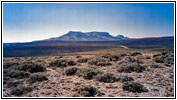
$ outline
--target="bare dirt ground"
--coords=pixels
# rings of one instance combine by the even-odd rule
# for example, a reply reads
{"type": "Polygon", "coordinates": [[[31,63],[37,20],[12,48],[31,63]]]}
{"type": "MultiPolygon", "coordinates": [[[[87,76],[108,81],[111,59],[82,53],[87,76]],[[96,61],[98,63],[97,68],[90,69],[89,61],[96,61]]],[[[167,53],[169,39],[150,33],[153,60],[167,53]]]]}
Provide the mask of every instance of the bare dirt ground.
{"type": "Polygon", "coordinates": [[[174,97],[174,56],[173,52],[164,52],[152,51],[136,50],[124,48],[115,49],[98,50],[97,51],[85,52],[71,53],[55,56],[28,57],[21,57],[3,58],[3,96],[6,97],[174,97]]]}

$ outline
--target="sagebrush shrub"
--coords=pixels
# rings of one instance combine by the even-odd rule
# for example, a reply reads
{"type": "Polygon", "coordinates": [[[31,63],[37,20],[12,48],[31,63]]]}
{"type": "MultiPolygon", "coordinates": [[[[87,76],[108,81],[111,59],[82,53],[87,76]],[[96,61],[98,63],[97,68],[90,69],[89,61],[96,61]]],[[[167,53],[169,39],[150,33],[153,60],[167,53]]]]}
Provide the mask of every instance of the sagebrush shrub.
{"type": "Polygon", "coordinates": [[[123,83],[123,87],[122,85],[123,90],[132,92],[136,92],[140,93],[143,92],[147,92],[148,91],[142,84],[135,82],[130,82],[132,81],[123,83]]]}
{"type": "Polygon", "coordinates": [[[103,74],[99,74],[96,78],[98,81],[106,83],[112,83],[117,81],[117,79],[115,75],[111,73],[107,73],[103,74]]]}
{"type": "Polygon", "coordinates": [[[11,90],[11,94],[16,96],[20,96],[32,91],[32,88],[30,87],[24,86],[21,86],[14,88],[11,90]]]}
{"type": "Polygon", "coordinates": [[[32,73],[39,72],[44,72],[46,69],[44,67],[43,68],[41,64],[36,64],[32,62],[24,62],[20,68],[19,66],[19,70],[27,71],[32,73]]]}
{"type": "Polygon", "coordinates": [[[47,77],[43,75],[38,73],[33,73],[35,74],[31,74],[29,78],[29,81],[32,83],[39,81],[49,80],[48,79],[47,77]]]}
{"type": "Polygon", "coordinates": [[[71,68],[65,69],[65,71],[66,75],[71,76],[71,75],[75,75],[78,69],[79,68],[73,67],[71,68]]]}
{"type": "Polygon", "coordinates": [[[76,72],[76,74],[77,76],[82,77],[85,79],[89,79],[88,80],[92,79],[97,75],[101,73],[102,73],[102,72],[96,69],[86,68],[82,68],[80,69],[76,72]]]}
{"type": "Polygon", "coordinates": [[[86,86],[84,87],[79,89],[78,93],[82,96],[87,97],[93,97],[98,93],[98,89],[94,87],[90,86],[86,86]]]}
{"type": "Polygon", "coordinates": [[[99,57],[95,57],[97,58],[90,59],[88,62],[88,64],[92,65],[101,66],[108,66],[113,64],[110,62],[111,61],[105,58],[99,57]]]}

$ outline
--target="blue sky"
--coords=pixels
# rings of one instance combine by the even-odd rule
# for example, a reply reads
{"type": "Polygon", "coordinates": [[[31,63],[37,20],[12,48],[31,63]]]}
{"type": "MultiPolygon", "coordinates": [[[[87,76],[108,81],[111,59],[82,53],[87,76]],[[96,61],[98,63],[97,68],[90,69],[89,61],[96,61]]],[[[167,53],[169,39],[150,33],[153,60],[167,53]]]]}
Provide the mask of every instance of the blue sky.
{"type": "Polygon", "coordinates": [[[57,37],[62,35],[70,31],[81,31],[85,32],[96,31],[104,31],[108,32],[112,35],[116,35],[121,34],[127,36],[131,38],[152,37],[165,36],[170,36],[174,35],[174,3],[3,3],[3,42],[27,42],[36,40],[47,39],[53,37],[57,37]]]}

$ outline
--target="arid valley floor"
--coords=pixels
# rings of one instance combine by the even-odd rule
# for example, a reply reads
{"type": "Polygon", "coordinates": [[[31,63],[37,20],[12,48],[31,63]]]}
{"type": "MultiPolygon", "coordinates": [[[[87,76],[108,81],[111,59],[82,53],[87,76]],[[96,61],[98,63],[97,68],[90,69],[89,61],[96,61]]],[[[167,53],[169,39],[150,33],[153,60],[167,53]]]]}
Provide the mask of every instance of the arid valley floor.
{"type": "Polygon", "coordinates": [[[174,97],[174,53],[171,51],[166,52],[158,51],[151,51],[139,50],[123,48],[112,48],[114,49],[109,49],[87,52],[69,53],[61,55],[53,56],[26,57],[12,57],[3,59],[3,96],[6,97],[70,97],[174,97]]]}

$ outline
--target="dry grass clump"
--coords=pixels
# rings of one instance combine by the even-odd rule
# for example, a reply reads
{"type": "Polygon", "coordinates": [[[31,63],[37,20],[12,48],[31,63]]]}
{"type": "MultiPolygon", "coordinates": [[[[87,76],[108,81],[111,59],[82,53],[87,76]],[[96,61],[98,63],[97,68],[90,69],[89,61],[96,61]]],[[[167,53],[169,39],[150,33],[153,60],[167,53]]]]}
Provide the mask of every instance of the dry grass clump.
{"type": "Polygon", "coordinates": [[[88,64],[92,65],[101,66],[108,66],[113,64],[110,62],[111,61],[106,58],[99,57],[95,57],[95,58],[89,60],[88,63],[88,64]]]}
{"type": "Polygon", "coordinates": [[[139,93],[144,92],[148,92],[148,91],[142,84],[135,82],[130,82],[132,81],[123,83],[123,86],[122,87],[124,91],[137,92],[139,93]]]}
{"type": "Polygon", "coordinates": [[[38,73],[33,73],[35,74],[31,74],[29,78],[29,81],[32,83],[39,81],[49,80],[48,79],[47,77],[43,75],[38,73]]]}
{"type": "Polygon", "coordinates": [[[30,87],[24,86],[21,86],[14,88],[11,90],[11,94],[16,96],[20,96],[32,91],[32,88],[30,87]]]}
{"type": "Polygon", "coordinates": [[[50,66],[63,67],[72,66],[76,65],[76,62],[74,60],[68,59],[59,59],[55,60],[49,63],[50,66]]]}

